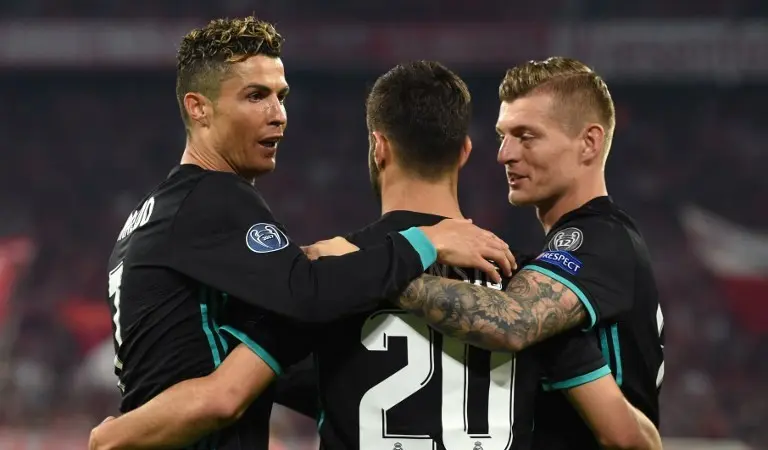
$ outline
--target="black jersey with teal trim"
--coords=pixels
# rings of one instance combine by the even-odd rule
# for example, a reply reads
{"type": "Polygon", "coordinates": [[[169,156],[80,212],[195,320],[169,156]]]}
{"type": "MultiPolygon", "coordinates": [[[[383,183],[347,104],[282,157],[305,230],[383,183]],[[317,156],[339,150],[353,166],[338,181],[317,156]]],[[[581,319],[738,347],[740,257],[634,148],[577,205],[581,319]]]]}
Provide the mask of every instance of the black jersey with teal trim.
{"type": "MultiPolygon", "coordinates": [[[[142,200],[123,227],[109,261],[108,300],[112,315],[116,356],[114,365],[122,395],[121,412],[137,408],[165,389],[181,381],[212,373],[234,346],[243,343],[263,359],[277,374],[308,354],[308,337],[298,323],[330,321],[377,305],[381,297],[396,294],[423,271],[424,260],[431,265],[429,247],[416,232],[385,235],[370,251],[323,261],[309,261],[298,246],[291,242],[282,224],[276,221],[256,188],[234,174],[208,171],[189,164],[175,168],[166,180],[142,200]],[[360,268],[355,277],[348,274],[360,268]],[[422,247],[422,255],[414,247],[422,247]]],[[[193,448],[200,449],[267,449],[272,395],[271,387],[254,402],[238,423],[207,438],[193,448]]]]}
{"type": "MultiPolygon", "coordinates": [[[[534,402],[543,371],[555,387],[566,388],[583,384],[610,373],[593,335],[574,330],[518,354],[486,351],[442,335],[414,316],[383,301],[378,307],[323,327],[315,336],[315,361],[322,411],[319,426],[322,448],[326,450],[473,450],[521,450],[531,448],[534,402]]],[[[346,237],[353,243],[364,249],[392,231],[437,223],[442,217],[396,210],[387,214],[370,226],[346,237]]],[[[479,271],[434,265],[430,273],[497,289],[503,287],[488,281],[479,271]]],[[[279,391],[286,395],[285,404],[296,406],[302,403],[290,392],[299,392],[310,377],[293,374],[290,378],[278,380],[279,391]]],[[[297,407],[305,412],[312,409],[312,402],[297,407]]]]}
{"type": "MultiPolygon", "coordinates": [[[[658,426],[659,420],[658,392],[664,375],[663,350],[663,320],[654,276],[647,247],[634,221],[607,197],[597,197],[580,208],[565,215],[553,226],[546,238],[543,252],[524,268],[545,274],[563,283],[576,293],[588,310],[590,317],[589,332],[594,334],[618,384],[629,401],[644,413],[658,426]]],[[[544,392],[537,403],[534,448],[544,450],[595,449],[599,447],[591,432],[563,396],[558,393],[544,392]]]]}

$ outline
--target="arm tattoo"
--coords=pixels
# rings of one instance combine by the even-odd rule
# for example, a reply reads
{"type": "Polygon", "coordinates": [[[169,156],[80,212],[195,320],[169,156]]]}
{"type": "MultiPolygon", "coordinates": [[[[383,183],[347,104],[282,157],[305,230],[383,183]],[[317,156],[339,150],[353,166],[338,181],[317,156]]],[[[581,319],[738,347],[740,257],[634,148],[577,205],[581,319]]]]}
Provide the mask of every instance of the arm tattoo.
{"type": "Polygon", "coordinates": [[[425,319],[435,328],[445,334],[489,350],[519,351],[535,343],[583,323],[587,318],[587,311],[576,296],[569,288],[547,276],[531,270],[523,270],[512,278],[505,292],[460,281],[425,274],[412,282],[395,303],[401,308],[425,319]]]}

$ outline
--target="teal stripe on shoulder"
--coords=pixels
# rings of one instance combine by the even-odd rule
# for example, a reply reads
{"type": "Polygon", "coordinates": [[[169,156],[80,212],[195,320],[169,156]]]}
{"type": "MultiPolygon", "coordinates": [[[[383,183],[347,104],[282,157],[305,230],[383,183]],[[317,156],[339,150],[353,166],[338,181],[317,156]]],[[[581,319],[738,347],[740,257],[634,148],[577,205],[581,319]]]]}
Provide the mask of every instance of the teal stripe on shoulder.
{"type": "Polygon", "coordinates": [[[559,282],[570,289],[579,299],[587,310],[590,318],[590,325],[584,331],[591,329],[597,323],[597,316],[594,308],[589,300],[582,290],[572,282],[548,269],[543,268],[535,265],[527,265],[521,270],[529,270],[537,272],[547,276],[559,282]]]}
{"type": "Polygon", "coordinates": [[[548,384],[543,384],[541,388],[545,391],[552,391],[572,388],[589,383],[610,374],[612,370],[606,365],[586,374],[559,382],[548,384]]]}
{"type": "Polygon", "coordinates": [[[619,386],[622,386],[623,380],[623,370],[621,356],[619,337],[617,324],[614,323],[611,327],[612,342],[614,351],[616,369],[615,373],[616,381],[619,386]]]}
{"type": "Polygon", "coordinates": [[[245,334],[237,330],[230,326],[224,326],[219,329],[225,331],[244,344],[259,357],[274,371],[276,375],[282,375],[282,367],[275,358],[270,355],[267,351],[245,334]]]}
{"type": "Polygon", "coordinates": [[[427,270],[437,259],[437,251],[425,234],[417,227],[412,227],[399,233],[412,245],[419,255],[421,260],[423,270],[427,270]]]}

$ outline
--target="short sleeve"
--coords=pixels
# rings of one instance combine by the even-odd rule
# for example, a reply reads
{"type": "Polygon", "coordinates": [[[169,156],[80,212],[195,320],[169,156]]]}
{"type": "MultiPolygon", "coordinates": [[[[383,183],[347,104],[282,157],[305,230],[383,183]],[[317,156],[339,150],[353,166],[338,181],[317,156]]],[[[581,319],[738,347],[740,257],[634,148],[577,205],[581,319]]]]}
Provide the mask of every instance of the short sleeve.
{"type": "Polygon", "coordinates": [[[596,380],[612,373],[598,345],[597,338],[594,333],[587,333],[577,330],[572,330],[554,337],[532,348],[536,352],[544,374],[542,386],[545,391],[567,389],[579,386],[596,380]]]}
{"type": "Polygon", "coordinates": [[[566,226],[551,233],[545,248],[537,257],[524,266],[524,270],[533,270],[548,276],[563,284],[573,291],[584,305],[590,316],[590,328],[600,321],[613,319],[618,315],[630,310],[633,306],[634,294],[636,256],[627,232],[622,224],[600,216],[591,216],[569,222],[566,226]]]}
{"type": "Polygon", "coordinates": [[[246,303],[225,297],[221,309],[219,323],[219,331],[226,335],[229,343],[233,346],[241,343],[245,345],[258,356],[278,375],[282,375],[286,369],[297,363],[311,353],[311,338],[308,327],[290,319],[262,309],[246,303]]]}

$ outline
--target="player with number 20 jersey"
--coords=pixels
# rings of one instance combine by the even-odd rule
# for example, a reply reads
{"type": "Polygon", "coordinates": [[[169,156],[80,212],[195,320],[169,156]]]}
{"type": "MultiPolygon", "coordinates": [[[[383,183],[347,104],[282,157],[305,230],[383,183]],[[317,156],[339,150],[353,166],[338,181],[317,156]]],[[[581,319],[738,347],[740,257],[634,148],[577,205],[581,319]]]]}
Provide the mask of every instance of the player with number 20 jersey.
{"type": "MultiPolygon", "coordinates": [[[[610,373],[594,337],[580,332],[566,333],[517,354],[506,352],[490,352],[442,335],[431,328],[422,320],[383,301],[379,307],[334,323],[315,336],[315,361],[323,411],[320,418],[319,429],[323,449],[398,450],[461,450],[465,449],[504,450],[530,448],[532,438],[534,403],[541,376],[564,386],[573,387],[595,380],[610,373]]],[[[389,233],[414,226],[431,225],[443,219],[439,216],[406,211],[392,211],[368,227],[346,238],[362,249],[374,244],[389,233]]],[[[479,271],[436,265],[430,267],[430,273],[499,289],[503,287],[488,281],[479,271]]]]}

